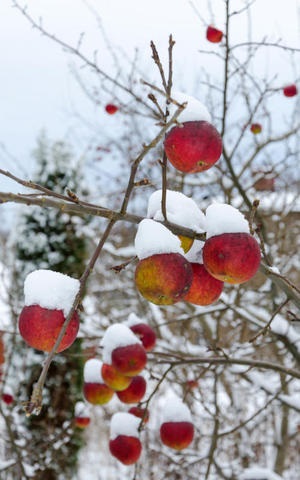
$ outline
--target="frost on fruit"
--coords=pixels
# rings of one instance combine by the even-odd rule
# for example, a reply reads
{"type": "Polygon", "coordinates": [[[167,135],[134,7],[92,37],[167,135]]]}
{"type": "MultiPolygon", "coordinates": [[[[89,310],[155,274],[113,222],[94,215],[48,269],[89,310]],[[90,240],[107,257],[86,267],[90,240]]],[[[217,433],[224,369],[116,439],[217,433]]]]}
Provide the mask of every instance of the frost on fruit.
{"type": "Polygon", "coordinates": [[[25,306],[38,305],[43,308],[51,310],[62,310],[66,317],[70,310],[80,287],[80,281],[73,278],[55,271],[39,269],[32,272],[26,277],[24,284],[25,306]]]}
{"type": "MultiPolygon", "coordinates": [[[[208,110],[206,106],[199,100],[192,96],[188,95],[185,93],[173,90],[171,93],[171,98],[175,100],[180,104],[186,103],[184,110],[180,113],[177,119],[178,122],[181,123],[189,121],[200,120],[211,122],[212,120],[211,115],[208,110]]],[[[173,103],[167,105],[169,113],[168,119],[172,118],[178,108],[178,106],[173,103]]]]}
{"type": "Polygon", "coordinates": [[[151,256],[155,254],[170,253],[178,253],[183,254],[180,241],[176,235],[175,235],[163,225],[151,219],[145,219],[140,222],[135,238],[135,250],[137,255],[140,260],[151,256]]]}
{"type": "Polygon", "coordinates": [[[101,344],[103,348],[103,362],[106,364],[111,364],[112,359],[111,357],[112,351],[119,347],[123,347],[131,345],[138,344],[142,345],[142,343],[132,331],[129,327],[125,325],[120,323],[116,323],[107,328],[103,337],[101,344]]]}
{"type": "Polygon", "coordinates": [[[249,225],[243,214],[239,210],[228,204],[214,203],[209,205],[206,211],[207,238],[225,233],[243,233],[241,232],[249,233],[249,225]]]}
{"type": "MultiPolygon", "coordinates": [[[[167,220],[172,223],[191,229],[198,233],[204,232],[206,228],[205,216],[193,199],[188,197],[180,192],[170,190],[166,190],[166,206],[167,220]]],[[[157,190],[149,197],[148,204],[147,217],[157,221],[163,221],[164,219],[162,212],[161,202],[162,200],[162,190],[157,190]]]]}

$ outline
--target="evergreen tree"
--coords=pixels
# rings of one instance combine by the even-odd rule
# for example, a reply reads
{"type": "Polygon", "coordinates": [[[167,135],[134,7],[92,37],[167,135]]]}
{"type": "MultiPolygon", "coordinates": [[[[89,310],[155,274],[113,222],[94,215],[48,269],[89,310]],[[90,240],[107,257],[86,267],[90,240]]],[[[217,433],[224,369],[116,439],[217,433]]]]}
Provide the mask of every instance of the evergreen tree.
{"type": "MultiPolygon", "coordinates": [[[[80,432],[72,427],[72,418],[76,401],[81,400],[82,372],[81,341],[77,339],[71,348],[57,356],[50,369],[45,394],[44,406],[40,415],[30,417],[26,422],[25,434],[27,438],[32,464],[38,466],[33,479],[51,480],[72,478],[72,474],[76,470],[77,454],[82,442],[80,432]]],[[[61,212],[35,207],[19,219],[17,231],[14,289],[21,306],[23,283],[27,274],[36,269],[51,269],[78,279],[83,271],[87,250],[86,240],[83,235],[84,219],[61,212]]],[[[73,160],[68,145],[61,141],[50,143],[43,132],[39,138],[34,154],[37,164],[34,182],[58,193],[64,193],[67,188],[78,194],[80,188],[78,166],[73,160]]],[[[33,384],[39,376],[40,368],[45,354],[29,349],[26,353],[26,364],[20,391],[24,401],[30,398],[33,384]]],[[[24,355],[24,344],[22,344],[21,355],[24,355]]]]}

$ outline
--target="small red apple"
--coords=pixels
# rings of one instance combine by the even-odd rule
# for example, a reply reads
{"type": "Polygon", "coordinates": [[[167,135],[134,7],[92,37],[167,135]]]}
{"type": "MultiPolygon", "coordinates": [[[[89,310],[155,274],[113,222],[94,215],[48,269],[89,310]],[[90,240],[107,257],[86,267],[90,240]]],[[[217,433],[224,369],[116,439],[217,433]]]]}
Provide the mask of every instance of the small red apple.
{"type": "Polygon", "coordinates": [[[261,124],[257,123],[253,123],[253,125],[252,123],[250,129],[253,134],[257,134],[261,133],[262,129],[262,128],[261,124]]]}
{"type": "Polygon", "coordinates": [[[223,36],[223,32],[220,30],[211,25],[207,26],[206,35],[207,40],[213,43],[217,43],[221,42],[223,36]]]}
{"type": "Polygon", "coordinates": [[[138,375],[144,368],[147,361],[147,357],[146,352],[144,348],[141,343],[136,343],[134,344],[118,347],[113,350],[111,354],[112,361],[112,365],[122,374],[131,377],[138,375]]]}
{"type": "Polygon", "coordinates": [[[192,442],[194,435],[194,427],[191,422],[183,421],[175,422],[165,422],[161,425],[160,430],[160,435],[162,443],[167,446],[171,448],[179,451],[185,448],[192,442]]]}
{"type": "Polygon", "coordinates": [[[203,264],[195,263],[190,263],[193,271],[193,277],[192,284],[187,294],[185,295],[184,300],[193,304],[205,306],[214,303],[220,296],[222,292],[224,283],[210,275],[206,269],[203,264]]]}
{"type": "Polygon", "coordinates": [[[114,439],[109,441],[109,449],[111,454],[115,457],[122,463],[126,465],[130,465],[136,463],[141,455],[142,447],[141,443],[139,439],[133,436],[123,435],[119,435],[114,439]]]}
{"type": "Polygon", "coordinates": [[[148,410],[137,406],[134,406],[129,409],[129,413],[143,420],[143,423],[147,423],[149,420],[149,412],[148,410]]]}
{"type": "MultiPolygon", "coordinates": [[[[65,320],[64,314],[62,310],[55,310],[44,308],[38,305],[23,306],[23,308],[19,318],[19,330],[21,335],[28,345],[38,350],[47,352],[51,351],[58,337],[65,320]]],[[[75,311],[65,333],[56,352],[60,352],[66,349],[75,341],[79,328],[79,319],[78,315],[75,311]]]]}
{"type": "Polygon", "coordinates": [[[111,388],[115,391],[121,391],[127,389],[130,384],[132,380],[132,378],[124,375],[117,371],[116,368],[111,365],[103,363],[101,371],[102,377],[105,383],[111,388]]]}
{"type": "Polygon", "coordinates": [[[114,395],[114,391],[104,383],[88,382],[84,382],[83,389],[83,394],[86,400],[90,403],[94,405],[102,405],[108,403],[114,395]]]}
{"type": "Polygon", "coordinates": [[[136,403],[140,402],[144,396],[146,391],[146,387],[147,385],[145,380],[143,376],[137,375],[139,376],[132,377],[132,380],[128,388],[122,391],[117,392],[117,395],[120,401],[127,404],[136,403]]]}
{"type": "Polygon", "coordinates": [[[90,424],[90,419],[91,418],[82,416],[83,417],[77,416],[79,417],[75,417],[74,422],[74,423],[77,428],[84,429],[90,424]]]}
{"type": "Polygon", "coordinates": [[[143,259],[138,262],[135,273],[135,279],[136,287],[144,298],[153,303],[160,305],[171,305],[181,300],[187,292],[190,287],[192,280],[192,270],[188,261],[179,253],[162,253],[152,255],[143,259]]]}
{"type": "Polygon", "coordinates": [[[118,107],[114,104],[110,103],[105,106],[105,110],[108,114],[112,115],[116,113],[118,111],[118,107]]]}
{"type": "Polygon", "coordinates": [[[203,249],[203,262],[206,269],[212,276],[222,281],[233,284],[238,284],[246,282],[255,275],[259,267],[261,257],[259,245],[253,236],[245,232],[240,233],[225,233],[208,238],[205,243],[203,249]]]}
{"type": "Polygon", "coordinates": [[[156,334],[154,331],[148,324],[144,323],[136,323],[138,324],[131,325],[130,328],[138,337],[141,341],[144,347],[147,352],[152,351],[156,343],[156,334]]]}
{"type": "Polygon", "coordinates": [[[175,126],[166,135],[164,143],[164,149],[168,159],[173,166],[178,170],[185,173],[194,173],[204,171],[212,167],[220,158],[222,151],[222,140],[220,135],[214,126],[208,122],[204,121],[188,121],[179,126],[175,126]]]}
{"type": "Polygon", "coordinates": [[[13,395],[9,393],[5,393],[5,391],[2,395],[2,398],[3,402],[7,404],[7,405],[11,405],[13,403],[14,399],[13,395]]]}
{"type": "Polygon", "coordinates": [[[283,88],[283,92],[284,96],[288,97],[292,97],[296,95],[297,95],[298,91],[297,86],[294,84],[290,84],[292,85],[288,85],[283,88]]]}
{"type": "Polygon", "coordinates": [[[141,455],[142,447],[139,437],[139,430],[140,420],[135,416],[129,413],[121,412],[114,414],[111,420],[110,431],[110,438],[109,447],[111,454],[117,458],[121,462],[126,465],[130,465],[136,463],[140,456],[141,455]]]}
{"type": "Polygon", "coordinates": [[[196,389],[199,385],[198,381],[196,380],[194,380],[190,379],[192,380],[187,380],[186,383],[187,388],[190,390],[196,389]]]}

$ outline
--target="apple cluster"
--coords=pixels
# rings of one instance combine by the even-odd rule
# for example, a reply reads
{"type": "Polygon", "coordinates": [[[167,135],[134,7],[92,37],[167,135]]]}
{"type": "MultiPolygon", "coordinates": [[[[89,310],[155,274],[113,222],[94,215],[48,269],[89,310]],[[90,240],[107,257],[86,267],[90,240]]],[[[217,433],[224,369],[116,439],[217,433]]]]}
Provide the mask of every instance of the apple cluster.
{"type": "MultiPolygon", "coordinates": [[[[261,255],[259,245],[255,239],[249,232],[248,222],[238,210],[228,204],[211,204],[206,211],[206,215],[193,225],[183,208],[182,214],[175,217],[173,211],[183,198],[182,193],[178,197],[175,192],[166,191],[167,214],[171,213],[171,220],[178,224],[183,219],[184,226],[191,226],[197,231],[206,228],[206,242],[195,240],[188,251],[183,250],[185,243],[163,225],[157,221],[161,219],[160,206],[150,197],[148,210],[153,218],[144,219],[139,225],[135,240],[135,248],[139,260],[135,272],[135,282],[138,290],[144,298],[153,303],[160,305],[170,305],[180,301],[185,301],[193,304],[205,306],[214,303],[221,295],[224,283],[239,284],[246,282],[252,278],[259,268],[261,255]]],[[[183,204],[189,206],[187,196],[183,204]]]]}

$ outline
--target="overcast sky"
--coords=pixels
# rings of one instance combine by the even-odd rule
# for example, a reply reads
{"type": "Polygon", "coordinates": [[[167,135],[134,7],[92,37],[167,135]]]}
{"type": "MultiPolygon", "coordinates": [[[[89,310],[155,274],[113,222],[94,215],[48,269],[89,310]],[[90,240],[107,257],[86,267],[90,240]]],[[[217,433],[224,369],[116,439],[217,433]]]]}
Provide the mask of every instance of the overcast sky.
{"type": "MultiPolygon", "coordinates": [[[[80,111],[87,115],[95,115],[95,111],[79,89],[70,70],[71,57],[58,46],[32,28],[22,14],[12,6],[11,0],[0,0],[0,54],[1,62],[0,85],[1,99],[0,122],[0,144],[25,167],[29,162],[30,154],[35,145],[36,138],[41,129],[45,128],[52,139],[78,136],[78,120],[73,112],[80,111]]],[[[205,39],[205,29],[188,0],[89,0],[89,3],[82,0],[27,0],[28,11],[36,18],[41,17],[45,28],[67,42],[75,45],[81,32],[85,32],[83,47],[85,53],[91,57],[95,49],[99,50],[99,63],[103,62],[104,68],[108,58],[104,48],[103,39],[97,27],[97,20],[87,5],[96,8],[108,37],[112,45],[121,46],[128,56],[132,56],[136,46],[140,48],[146,65],[151,55],[149,45],[150,40],[154,40],[161,52],[167,49],[168,34],[172,33],[176,41],[175,58],[177,70],[183,70],[183,78],[187,83],[187,88],[192,77],[193,65],[201,60],[198,50],[207,46],[205,39]]],[[[286,45],[299,45],[299,4],[297,0],[257,0],[252,12],[253,39],[258,40],[267,34],[272,40],[281,37],[286,45]]],[[[194,4],[205,20],[223,29],[223,0],[193,0],[194,4]]],[[[280,74],[284,83],[292,81],[290,69],[283,62],[280,74]]],[[[14,162],[0,152],[0,161],[1,167],[14,169],[14,162]]],[[[244,32],[244,26],[236,24],[233,32],[237,39],[241,39],[244,32]]],[[[233,0],[233,4],[237,7],[244,3],[242,0],[233,0]]],[[[0,190],[2,185],[0,176],[0,190]]]]}

